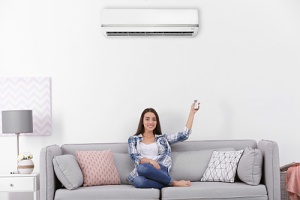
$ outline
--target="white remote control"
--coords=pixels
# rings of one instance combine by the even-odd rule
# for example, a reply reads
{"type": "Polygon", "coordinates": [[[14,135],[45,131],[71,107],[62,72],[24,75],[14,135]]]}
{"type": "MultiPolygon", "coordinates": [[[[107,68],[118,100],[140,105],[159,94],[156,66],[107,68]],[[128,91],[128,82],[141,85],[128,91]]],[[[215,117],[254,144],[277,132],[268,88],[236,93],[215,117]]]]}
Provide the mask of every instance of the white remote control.
{"type": "Polygon", "coordinates": [[[196,100],[194,100],[194,109],[199,109],[198,101],[196,100]]]}

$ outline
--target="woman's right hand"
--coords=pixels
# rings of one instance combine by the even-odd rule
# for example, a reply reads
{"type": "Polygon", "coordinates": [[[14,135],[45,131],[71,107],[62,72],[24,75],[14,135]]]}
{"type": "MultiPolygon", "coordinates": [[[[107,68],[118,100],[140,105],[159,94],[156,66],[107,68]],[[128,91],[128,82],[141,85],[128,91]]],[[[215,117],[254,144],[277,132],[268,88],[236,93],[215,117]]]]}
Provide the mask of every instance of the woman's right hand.
{"type": "Polygon", "coordinates": [[[149,163],[155,167],[156,169],[160,170],[160,166],[157,161],[153,160],[150,159],[149,163]]]}
{"type": "Polygon", "coordinates": [[[140,162],[142,164],[147,163],[153,165],[156,169],[160,170],[160,166],[157,161],[150,159],[146,158],[142,158],[140,162]]]}

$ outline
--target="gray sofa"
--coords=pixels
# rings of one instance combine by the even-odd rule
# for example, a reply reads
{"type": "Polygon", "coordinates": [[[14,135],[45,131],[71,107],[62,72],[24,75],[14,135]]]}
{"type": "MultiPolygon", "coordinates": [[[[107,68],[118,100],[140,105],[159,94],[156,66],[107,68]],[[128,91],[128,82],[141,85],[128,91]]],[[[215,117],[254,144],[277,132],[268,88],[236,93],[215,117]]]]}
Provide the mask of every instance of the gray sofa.
{"type": "MultiPolygon", "coordinates": [[[[166,187],[161,190],[155,189],[136,189],[126,181],[127,174],[133,169],[133,165],[129,157],[127,150],[127,143],[121,143],[67,144],[60,146],[54,145],[48,146],[42,149],[40,155],[40,200],[87,200],[110,199],[162,199],[166,200],[193,199],[198,199],[205,200],[212,199],[257,200],[280,200],[280,185],[279,152],[276,142],[264,140],[257,142],[253,140],[208,140],[206,141],[187,141],[172,145],[172,157],[181,154],[188,153],[192,155],[190,152],[202,152],[197,159],[187,160],[185,164],[180,163],[179,161],[173,160],[173,168],[175,172],[171,172],[171,176],[181,177],[189,176],[190,168],[197,166],[192,162],[201,162],[202,165],[207,166],[208,162],[206,154],[211,154],[211,150],[231,148],[239,150],[249,147],[260,150],[263,157],[262,177],[259,184],[254,186],[246,184],[241,181],[237,180],[233,183],[217,182],[203,182],[194,179],[190,187],[166,187]],[[108,150],[109,148],[114,154],[115,163],[122,182],[122,185],[110,185],[86,187],[82,187],[72,190],[64,189],[57,178],[54,170],[52,161],[54,156],[69,154],[75,155],[76,151],[94,150],[108,150]]],[[[203,174],[194,174],[200,178],[203,174]]]]}

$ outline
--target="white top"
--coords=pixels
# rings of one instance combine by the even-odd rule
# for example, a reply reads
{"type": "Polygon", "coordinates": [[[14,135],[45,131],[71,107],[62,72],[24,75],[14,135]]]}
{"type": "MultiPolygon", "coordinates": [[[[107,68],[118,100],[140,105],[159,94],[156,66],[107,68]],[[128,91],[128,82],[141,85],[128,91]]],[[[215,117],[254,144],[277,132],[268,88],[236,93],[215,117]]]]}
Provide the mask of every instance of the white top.
{"type": "Polygon", "coordinates": [[[138,151],[140,152],[142,157],[154,160],[156,160],[156,159],[158,155],[158,147],[156,143],[156,142],[149,144],[145,144],[141,142],[139,142],[137,146],[138,151]]]}

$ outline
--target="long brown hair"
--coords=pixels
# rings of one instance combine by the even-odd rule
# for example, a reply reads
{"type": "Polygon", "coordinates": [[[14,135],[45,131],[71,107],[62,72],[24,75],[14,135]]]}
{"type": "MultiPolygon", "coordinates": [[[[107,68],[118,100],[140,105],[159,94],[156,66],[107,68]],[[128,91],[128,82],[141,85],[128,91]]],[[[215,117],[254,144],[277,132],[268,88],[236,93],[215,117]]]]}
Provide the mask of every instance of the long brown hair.
{"type": "Polygon", "coordinates": [[[144,115],[149,112],[154,113],[157,122],[156,127],[153,131],[154,135],[162,135],[160,123],[159,117],[156,111],[152,108],[146,108],[142,113],[140,117],[139,123],[135,136],[140,134],[144,133],[145,130],[144,127],[143,123],[144,115]]]}

